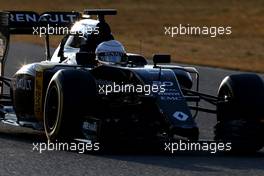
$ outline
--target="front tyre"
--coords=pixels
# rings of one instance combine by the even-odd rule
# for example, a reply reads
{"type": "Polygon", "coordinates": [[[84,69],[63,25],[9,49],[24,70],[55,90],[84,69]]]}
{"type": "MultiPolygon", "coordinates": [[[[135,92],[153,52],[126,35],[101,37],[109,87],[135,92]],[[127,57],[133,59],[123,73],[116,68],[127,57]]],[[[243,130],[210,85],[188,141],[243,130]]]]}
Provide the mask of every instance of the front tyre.
{"type": "Polygon", "coordinates": [[[60,70],[55,74],[51,80],[47,89],[44,106],[44,127],[47,138],[49,141],[62,140],[70,140],[74,138],[78,134],[80,127],[80,123],[81,117],[85,115],[96,96],[96,85],[94,80],[90,73],[86,71],[76,70],[60,70]]]}
{"type": "Polygon", "coordinates": [[[217,123],[215,127],[215,140],[219,141],[228,142],[232,142],[232,151],[240,153],[243,152],[250,153],[255,152],[259,150],[263,147],[264,143],[264,123],[263,125],[264,113],[263,109],[264,105],[264,85],[262,79],[258,75],[252,74],[240,74],[238,75],[232,75],[225,78],[222,82],[219,88],[218,94],[219,102],[217,105],[217,123]]]}

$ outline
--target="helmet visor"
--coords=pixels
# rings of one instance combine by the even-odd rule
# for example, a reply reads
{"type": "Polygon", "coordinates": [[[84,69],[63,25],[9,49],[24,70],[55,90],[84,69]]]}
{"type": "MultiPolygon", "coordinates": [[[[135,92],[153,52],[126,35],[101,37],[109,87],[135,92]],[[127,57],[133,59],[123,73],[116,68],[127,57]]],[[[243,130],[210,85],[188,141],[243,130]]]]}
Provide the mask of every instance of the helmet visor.
{"type": "Polygon", "coordinates": [[[119,63],[122,62],[122,58],[126,55],[124,53],[118,52],[103,52],[105,53],[101,53],[97,54],[98,61],[99,60],[105,62],[115,63],[119,63]]]}

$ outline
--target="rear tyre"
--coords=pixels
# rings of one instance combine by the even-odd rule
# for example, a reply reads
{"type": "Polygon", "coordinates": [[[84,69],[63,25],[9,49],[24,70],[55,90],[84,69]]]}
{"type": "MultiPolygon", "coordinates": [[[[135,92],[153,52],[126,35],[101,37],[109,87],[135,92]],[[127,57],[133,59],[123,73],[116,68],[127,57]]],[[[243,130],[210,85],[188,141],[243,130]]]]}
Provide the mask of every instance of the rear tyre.
{"type": "Polygon", "coordinates": [[[85,71],[75,70],[60,70],[55,74],[51,80],[47,89],[44,106],[44,127],[46,135],[49,141],[62,140],[71,140],[78,135],[80,128],[80,121],[81,117],[85,115],[93,102],[96,96],[96,85],[94,80],[92,76],[89,72],[85,71]]]}
{"type": "Polygon", "coordinates": [[[217,106],[217,123],[215,127],[215,140],[219,141],[228,142],[232,142],[232,152],[245,152],[250,153],[255,152],[259,150],[263,147],[264,143],[264,124],[260,121],[264,119],[264,112],[262,109],[264,106],[264,84],[262,80],[258,75],[252,74],[240,74],[238,75],[232,75],[225,78],[220,85],[218,93],[218,97],[221,99],[217,106]]]}

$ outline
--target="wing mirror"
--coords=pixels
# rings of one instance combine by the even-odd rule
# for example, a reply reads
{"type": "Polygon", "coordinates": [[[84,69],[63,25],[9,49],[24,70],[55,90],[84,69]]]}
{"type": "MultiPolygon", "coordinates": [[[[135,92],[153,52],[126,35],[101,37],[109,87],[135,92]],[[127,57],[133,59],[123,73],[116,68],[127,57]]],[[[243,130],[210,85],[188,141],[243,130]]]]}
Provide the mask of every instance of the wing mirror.
{"type": "Polygon", "coordinates": [[[129,64],[137,66],[142,66],[147,65],[147,63],[146,59],[142,56],[137,54],[127,53],[128,61],[129,64]]]}
{"type": "Polygon", "coordinates": [[[154,68],[155,66],[156,68],[157,64],[162,63],[170,63],[171,61],[171,56],[170,55],[162,54],[155,54],[153,57],[154,68]]]}

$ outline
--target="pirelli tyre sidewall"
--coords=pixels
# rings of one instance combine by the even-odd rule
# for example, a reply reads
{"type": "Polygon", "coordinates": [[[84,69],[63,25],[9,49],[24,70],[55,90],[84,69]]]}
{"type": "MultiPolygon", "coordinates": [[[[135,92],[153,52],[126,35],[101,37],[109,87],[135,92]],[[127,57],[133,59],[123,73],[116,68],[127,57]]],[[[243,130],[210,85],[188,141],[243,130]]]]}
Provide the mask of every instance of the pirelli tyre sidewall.
{"type": "Polygon", "coordinates": [[[245,152],[249,153],[258,151],[263,147],[264,143],[264,126],[263,121],[264,117],[264,113],[263,109],[264,105],[264,84],[262,79],[258,75],[254,74],[240,74],[228,76],[224,79],[219,87],[218,96],[221,100],[219,102],[217,106],[217,123],[215,127],[215,140],[228,142],[232,142],[232,152],[245,152]]]}
{"type": "Polygon", "coordinates": [[[71,140],[78,135],[80,127],[80,121],[82,116],[86,114],[96,95],[96,86],[95,81],[92,76],[88,71],[74,70],[60,70],[53,76],[48,86],[45,98],[44,109],[44,127],[46,135],[49,141],[66,140],[71,140]]]}

